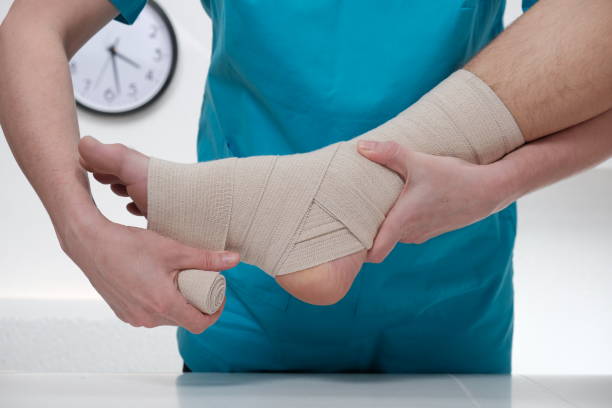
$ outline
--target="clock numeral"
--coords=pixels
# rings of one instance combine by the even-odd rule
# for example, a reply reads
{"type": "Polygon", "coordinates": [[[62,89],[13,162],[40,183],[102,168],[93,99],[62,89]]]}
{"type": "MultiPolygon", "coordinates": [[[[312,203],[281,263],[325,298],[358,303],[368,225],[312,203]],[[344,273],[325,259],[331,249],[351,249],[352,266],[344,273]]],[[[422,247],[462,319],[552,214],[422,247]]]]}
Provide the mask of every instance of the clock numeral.
{"type": "Polygon", "coordinates": [[[110,103],[114,100],[116,96],[115,92],[111,91],[113,90],[109,88],[107,88],[104,93],[104,97],[107,102],[110,103]]]}
{"type": "Polygon", "coordinates": [[[107,113],[117,113],[131,111],[158,97],[162,89],[171,79],[177,54],[175,32],[163,12],[153,11],[156,16],[147,15],[145,21],[135,27],[132,38],[125,37],[126,31],[118,25],[112,24],[105,26],[99,40],[88,42],[83,46],[83,51],[64,61],[68,66],[75,99],[79,106],[91,108],[92,110],[107,113]]]}
{"type": "Polygon", "coordinates": [[[137,96],[138,92],[138,90],[136,84],[132,82],[133,83],[130,83],[128,87],[129,91],[128,92],[128,96],[135,98],[137,96]]]}
{"type": "Polygon", "coordinates": [[[155,55],[153,58],[154,61],[157,62],[161,61],[163,58],[163,54],[161,49],[160,48],[156,48],[155,51],[155,55]]]}
{"type": "Polygon", "coordinates": [[[151,30],[149,34],[149,38],[154,38],[156,37],[159,30],[159,27],[156,25],[152,25],[150,26],[151,30]]]}

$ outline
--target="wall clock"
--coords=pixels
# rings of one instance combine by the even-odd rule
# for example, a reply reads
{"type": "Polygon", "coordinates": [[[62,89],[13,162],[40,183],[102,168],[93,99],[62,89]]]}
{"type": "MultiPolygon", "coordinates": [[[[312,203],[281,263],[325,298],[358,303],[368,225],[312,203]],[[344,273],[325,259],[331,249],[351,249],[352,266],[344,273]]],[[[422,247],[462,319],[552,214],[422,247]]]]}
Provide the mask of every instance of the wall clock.
{"type": "Polygon", "coordinates": [[[175,33],[169,19],[159,5],[150,0],[132,26],[113,20],[91,38],[73,57],[70,62],[70,69],[77,105],[87,110],[105,114],[123,114],[141,109],[151,104],[160,97],[172,79],[177,62],[177,45],[175,33]]]}

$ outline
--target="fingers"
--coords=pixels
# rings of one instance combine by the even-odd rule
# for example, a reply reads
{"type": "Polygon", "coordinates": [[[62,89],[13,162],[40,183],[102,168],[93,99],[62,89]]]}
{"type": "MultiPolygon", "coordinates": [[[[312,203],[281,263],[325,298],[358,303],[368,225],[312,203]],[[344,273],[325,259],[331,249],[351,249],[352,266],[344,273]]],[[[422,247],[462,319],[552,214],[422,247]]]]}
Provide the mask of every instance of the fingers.
{"type": "MultiPolygon", "coordinates": [[[[360,141],[358,145],[358,150],[363,156],[396,172],[407,182],[409,178],[409,169],[410,151],[402,146],[395,142],[360,141]]],[[[403,213],[396,202],[385,218],[378,232],[372,247],[368,252],[367,262],[380,263],[385,259],[402,237],[403,213]]]]}
{"type": "MultiPolygon", "coordinates": [[[[175,271],[190,269],[213,270],[213,271],[224,270],[237,265],[239,261],[239,255],[228,251],[209,251],[195,248],[176,243],[170,263],[171,268],[175,271]]],[[[214,315],[206,315],[190,304],[180,292],[176,283],[173,283],[172,290],[173,294],[161,313],[166,317],[175,321],[177,325],[183,327],[193,333],[197,334],[201,333],[217,321],[225,305],[225,301],[219,310],[214,315]]]]}
{"type": "Polygon", "coordinates": [[[171,325],[169,326],[175,326],[177,325],[175,321],[170,319],[158,316],[153,318],[149,313],[143,311],[143,312],[132,317],[124,319],[120,319],[134,327],[155,328],[155,327],[171,325]]]}
{"type": "Polygon", "coordinates": [[[383,262],[388,255],[393,249],[397,243],[401,240],[403,222],[402,210],[396,204],[389,212],[382,224],[375,239],[372,247],[368,252],[366,262],[379,263],[383,262]]]}
{"type": "Polygon", "coordinates": [[[179,270],[190,269],[197,269],[213,271],[219,271],[228,269],[236,266],[239,262],[239,254],[227,251],[211,251],[193,248],[181,245],[174,253],[171,266],[179,270]]]}
{"type": "Polygon", "coordinates": [[[172,300],[166,313],[167,318],[172,319],[176,325],[183,327],[191,332],[195,334],[200,334],[217,321],[224,308],[225,301],[219,310],[214,315],[206,315],[187,302],[187,300],[176,289],[176,293],[172,300]]]}
{"type": "Polygon", "coordinates": [[[358,144],[358,152],[370,160],[382,165],[398,173],[404,180],[408,180],[408,173],[407,166],[409,157],[409,150],[395,142],[360,141],[358,144]]]}

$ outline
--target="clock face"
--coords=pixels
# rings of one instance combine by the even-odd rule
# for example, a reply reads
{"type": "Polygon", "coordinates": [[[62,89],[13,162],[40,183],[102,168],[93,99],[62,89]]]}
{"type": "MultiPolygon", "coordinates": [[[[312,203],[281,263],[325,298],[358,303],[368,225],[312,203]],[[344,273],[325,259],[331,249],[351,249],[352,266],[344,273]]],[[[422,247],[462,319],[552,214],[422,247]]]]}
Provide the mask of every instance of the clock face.
{"type": "Polygon", "coordinates": [[[174,72],[177,55],[176,37],[168,18],[156,3],[149,1],[133,25],[127,25],[113,20],[87,42],[74,56],[70,62],[70,69],[76,101],[81,107],[101,113],[114,114],[130,112],[143,107],[154,101],[166,88],[174,72]]]}

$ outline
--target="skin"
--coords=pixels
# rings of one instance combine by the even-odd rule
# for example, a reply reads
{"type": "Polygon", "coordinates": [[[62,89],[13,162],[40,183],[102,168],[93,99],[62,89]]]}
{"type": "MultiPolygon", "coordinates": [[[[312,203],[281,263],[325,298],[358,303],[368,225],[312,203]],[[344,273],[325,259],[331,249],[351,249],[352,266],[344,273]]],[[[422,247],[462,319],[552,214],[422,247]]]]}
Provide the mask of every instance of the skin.
{"type": "MultiPolygon", "coordinates": [[[[93,177],[101,183],[110,185],[111,190],[118,196],[129,197],[134,201],[127,205],[127,210],[137,216],[147,216],[147,180],[149,157],[137,151],[120,144],[102,144],[90,136],[86,136],[79,142],[80,163],[83,168],[93,173],[93,177]]],[[[349,289],[366,256],[365,251],[345,257],[308,269],[289,274],[276,277],[276,282],[294,296],[308,303],[319,305],[327,305],[335,303],[343,297],[349,289]]]]}
{"type": "MultiPolygon", "coordinates": [[[[503,160],[487,165],[477,165],[455,158],[435,156],[407,150],[395,142],[371,142],[360,145],[360,152],[366,157],[398,173],[406,182],[404,189],[383,224],[369,255],[363,251],[305,270],[277,277],[277,282],[290,293],[306,302],[322,305],[335,303],[345,295],[368,255],[371,262],[382,261],[397,242],[420,243],[446,232],[469,225],[499,211],[526,194],[596,165],[612,155],[612,109],[591,120],[526,145],[506,156],[503,160]],[[380,259],[371,253],[381,253],[380,259]]],[[[146,216],[147,204],[147,170],[149,158],[143,154],[119,144],[105,145],[90,137],[84,137],[80,143],[81,165],[93,174],[98,181],[110,185],[114,193],[134,200],[127,207],[132,214],[146,216]]]]}
{"type": "MultiPolygon", "coordinates": [[[[87,178],[78,163],[77,146],[79,135],[67,60],[81,45],[117,13],[107,0],[16,0],[0,29],[0,122],[14,155],[48,211],[63,249],[79,266],[119,317],[132,325],[151,327],[163,324],[177,324],[199,334],[219,316],[206,317],[187,304],[174,286],[178,270],[189,268],[220,270],[235,265],[236,257],[224,261],[224,254],[189,248],[150,232],[114,224],[100,214],[91,198],[87,178]]],[[[488,57],[484,51],[468,67],[488,82],[508,105],[528,140],[574,125],[609,109],[610,50],[605,39],[611,39],[609,19],[611,3],[606,0],[592,0],[588,6],[576,0],[545,0],[533,10],[552,16],[544,26],[535,18],[522,18],[508,34],[490,47],[498,49],[488,57]],[[575,78],[577,69],[588,74],[584,83],[558,81],[575,78]],[[509,44],[546,37],[527,49],[509,44]],[[503,65],[494,60],[503,54],[513,64],[503,65]],[[520,81],[522,92],[511,92],[520,81]],[[561,57],[550,49],[564,49],[561,57]],[[524,68],[521,76],[515,75],[518,66],[524,68]],[[538,56],[536,65],[529,59],[538,56]],[[578,19],[589,24],[575,24],[578,19]]],[[[429,215],[409,224],[403,220],[404,228],[432,233],[474,222],[505,206],[520,194],[592,165],[602,156],[602,149],[594,150],[592,145],[603,144],[601,131],[589,137],[589,124],[583,124],[573,131],[581,137],[570,137],[563,143],[555,141],[559,135],[544,139],[537,148],[503,166],[475,166],[456,159],[436,157],[410,152],[399,153],[397,146],[382,144],[361,153],[374,160],[402,169],[393,159],[403,159],[407,183],[405,189],[421,199],[402,211],[394,209],[382,227],[370,256],[377,261],[376,249],[380,238],[392,233],[389,220],[398,221],[399,213],[427,213],[428,207],[451,211],[441,219],[446,226],[430,225],[429,215]],[[561,174],[557,170],[565,154],[576,162],[561,174]],[[455,179],[465,188],[455,188],[448,178],[455,179]],[[422,194],[416,195],[418,185],[422,194]]],[[[288,275],[280,284],[297,297],[315,304],[329,304],[343,298],[367,254],[363,251],[318,267],[288,275]]],[[[135,195],[131,211],[146,213],[146,204],[139,208],[138,185],[146,186],[144,172],[135,169],[129,180],[117,169],[98,169],[91,163],[96,155],[105,155],[85,139],[80,146],[84,164],[110,184],[116,193],[135,195]],[[118,177],[115,181],[105,178],[104,174],[118,177]]],[[[129,171],[137,153],[123,147],[113,146],[115,159],[129,171]]],[[[403,193],[395,208],[406,199],[408,195],[403,193]]],[[[522,155],[529,145],[515,152],[522,155]]]]}
{"type": "MultiPolygon", "coordinates": [[[[612,2],[608,0],[593,0],[586,2],[578,0],[541,0],[472,59],[465,68],[474,73],[491,87],[512,113],[523,134],[526,142],[531,142],[600,115],[612,108],[612,2]]],[[[449,230],[427,219],[417,217],[420,211],[405,203],[414,200],[406,197],[407,187],[381,227],[367,258],[368,262],[381,262],[397,243],[418,243],[449,230]]],[[[561,169],[547,168],[551,175],[567,173],[563,169],[574,169],[561,159],[558,164],[561,169]]],[[[586,141],[575,148],[592,150],[586,141]]],[[[537,169],[545,164],[533,159],[532,165],[537,169]]],[[[585,166],[590,166],[590,157],[584,156],[585,166]]],[[[522,182],[528,185],[533,181],[526,177],[522,182]]],[[[449,219],[449,227],[458,224],[449,219]]],[[[391,157],[381,158],[377,156],[379,160],[388,161],[391,157]]],[[[558,152],[553,144],[550,152],[558,152]]],[[[361,150],[366,157],[370,157],[366,151],[361,150]]]]}
{"type": "Polygon", "coordinates": [[[201,333],[218,319],[219,313],[213,316],[205,316],[188,303],[176,288],[176,278],[179,270],[187,268],[217,270],[229,268],[238,262],[238,255],[224,259],[229,253],[217,253],[189,247],[149,231],[112,223],[99,212],[91,197],[87,176],[78,163],[77,145],[80,137],[68,64],[69,58],[94,34],[118,13],[108,0],[16,0],[0,28],[0,124],[16,159],[49,213],[62,249],[80,267],[92,284],[120,319],[134,326],[154,327],[161,325],[179,325],[195,333],[201,333]]]}
{"type": "Polygon", "coordinates": [[[383,223],[367,258],[368,262],[382,262],[397,243],[422,243],[440,234],[466,226],[501,210],[524,195],[592,167],[612,156],[612,110],[591,120],[525,145],[509,154],[503,160],[487,165],[476,165],[451,158],[443,158],[412,152],[395,143],[376,143],[367,150],[362,148],[360,152],[366,157],[397,172],[406,180],[404,189],[383,223]]]}
{"type": "Polygon", "coordinates": [[[527,142],[559,131],[594,117],[612,108],[612,3],[608,0],[541,0],[514,23],[465,66],[491,87],[513,114],[527,142]]]}

